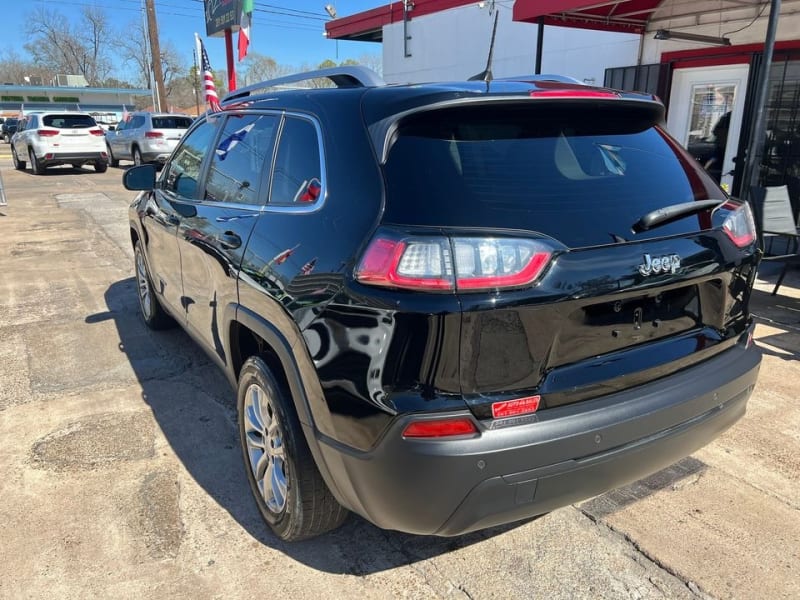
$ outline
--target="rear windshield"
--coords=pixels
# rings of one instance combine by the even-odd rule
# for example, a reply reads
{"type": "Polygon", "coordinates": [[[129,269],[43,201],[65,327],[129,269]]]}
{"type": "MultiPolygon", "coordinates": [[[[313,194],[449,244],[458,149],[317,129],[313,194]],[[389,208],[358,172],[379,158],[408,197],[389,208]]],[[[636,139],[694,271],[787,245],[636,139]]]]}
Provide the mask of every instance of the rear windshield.
{"type": "Polygon", "coordinates": [[[43,117],[43,124],[49,127],[69,129],[95,127],[96,123],[94,119],[87,115],[63,114],[48,114],[43,117]]]}
{"type": "Polygon", "coordinates": [[[725,199],[723,193],[692,159],[644,115],[637,117],[635,111],[597,106],[551,107],[470,107],[425,113],[402,126],[386,162],[387,198],[385,221],[406,224],[463,227],[485,227],[534,230],[549,235],[572,247],[697,231],[705,226],[697,215],[635,236],[630,227],[646,213],[668,205],[709,198],[725,199]]]}
{"type": "Polygon", "coordinates": [[[14,118],[10,118],[5,120],[5,124],[9,126],[14,126],[18,124],[18,119],[14,118]]]}
{"type": "Polygon", "coordinates": [[[156,129],[186,129],[191,125],[192,121],[189,117],[152,117],[153,127],[156,129]]]}

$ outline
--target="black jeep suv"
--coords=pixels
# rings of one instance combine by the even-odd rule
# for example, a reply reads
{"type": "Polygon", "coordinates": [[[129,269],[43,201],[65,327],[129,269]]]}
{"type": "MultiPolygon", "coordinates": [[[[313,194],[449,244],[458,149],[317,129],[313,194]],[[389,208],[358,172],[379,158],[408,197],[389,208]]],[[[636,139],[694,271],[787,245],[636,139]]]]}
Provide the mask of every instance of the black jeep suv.
{"type": "Polygon", "coordinates": [[[706,445],[743,415],[760,366],[748,306],[759,255],[749,206],[727,196],[664,129],[664,106],[651,96],[600,89],[544,77],[388,87],[369,71],[353,66],[288,77],[235,91],[189,129],[157,180],[150,164],[128,170],[125,187],[142,191],[131,206],[130,223],[141,310],[147,325],[157,328],[176,320],[209,352],[238,391],[238,417],[242,450],[251,488],[263,516],[278,536],[289,541],[316,535],[339,525],[350,509],[383,528],[448,536],[538,515],[648,475],[706,445]],[[276,90],[273,86],[326,76],[336,87],[276,90]]]}

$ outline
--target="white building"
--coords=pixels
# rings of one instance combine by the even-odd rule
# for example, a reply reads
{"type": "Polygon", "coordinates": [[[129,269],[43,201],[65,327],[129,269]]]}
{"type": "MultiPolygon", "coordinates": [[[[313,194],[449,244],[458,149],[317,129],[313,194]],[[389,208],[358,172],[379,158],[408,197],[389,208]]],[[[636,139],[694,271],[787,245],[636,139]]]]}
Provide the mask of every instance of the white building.
{"type": "Polygon", "coordinates": [[[722,116],[729,122],[724,158],[708,170],[736,194],[747,195],[746,185],[788,185],[796,214],[800,211],[800,0],[781,1],[765,107],[766,131],[763,144],[756,144],[756,170],[751,181],[747,181],[744,158],[754,133],[758,88],[770,15],[770,1],[759,0],[403,0],[333,20],[325,26],[330,38],[383,43],[383,76],[389,83],[464,79],[485,70],[494,15],[498,16],[492,71],[495,78],[537,73],[565,74],[587,83],[657,94],[668,107],[667,129],[705,164],[707,151],[722,116]]]}

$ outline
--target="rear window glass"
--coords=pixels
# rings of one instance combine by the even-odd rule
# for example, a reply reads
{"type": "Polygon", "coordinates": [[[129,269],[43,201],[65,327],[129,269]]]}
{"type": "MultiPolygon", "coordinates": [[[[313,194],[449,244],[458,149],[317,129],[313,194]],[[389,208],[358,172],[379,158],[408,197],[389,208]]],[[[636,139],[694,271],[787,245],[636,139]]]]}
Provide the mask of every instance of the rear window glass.
{"type": "Polygon", "coordinates": [[[95,127],[96,123],[94,119],[87,115],[63,114],[49,114],[42,118],[44,126],[64,129],[85,128],[95,127]]]}
{"type": "Polygon", "coordinates": [[[703,227],[697,215],[636,236],[630,228],[643,215],[657,208],[688,201],[725,197],[700,167],[647,119],[623,108],[604,109],[596,106],[557,108],[552,106],[527,108],[503,107],[461,108],[427,113],[402,126],[386,163],[387,194],[386,221],[423,225],[525,229],[545,233],[572,247],[611,243],[615,240],[659,236],[698,230],[703,227]]]}
{"type": "Polygon", "coordinates": [[[191,125],[192,121],[189,117],[152,117],[153,127],[156,129],[186,129],[191,125]]]}

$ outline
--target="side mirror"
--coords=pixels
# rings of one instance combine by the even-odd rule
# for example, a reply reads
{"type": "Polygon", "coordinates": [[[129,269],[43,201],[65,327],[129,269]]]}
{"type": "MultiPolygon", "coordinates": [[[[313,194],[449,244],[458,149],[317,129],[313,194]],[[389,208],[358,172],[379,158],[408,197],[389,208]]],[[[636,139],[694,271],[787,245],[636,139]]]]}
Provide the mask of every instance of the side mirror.
{"type": "Polygon", "coordinates": [[[115,131],[115,126],[113,125],[109,125],[107,128],[108,131],[115,131]]]}
{"type": "Polygon", "coordinates": [[[156,176],[156,169],[154,165],[150,164],[131,167],[123,175],[123,185],[127,190],[138,191],[150,191],[155,188],[156,176]]]}

